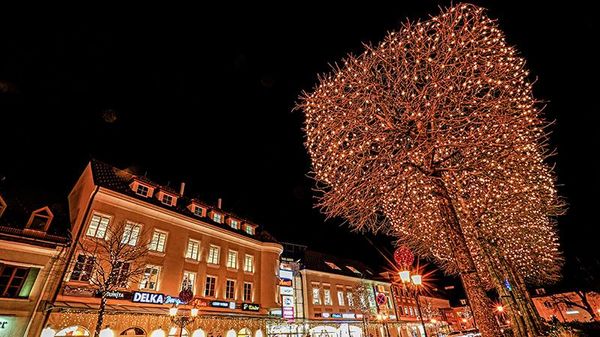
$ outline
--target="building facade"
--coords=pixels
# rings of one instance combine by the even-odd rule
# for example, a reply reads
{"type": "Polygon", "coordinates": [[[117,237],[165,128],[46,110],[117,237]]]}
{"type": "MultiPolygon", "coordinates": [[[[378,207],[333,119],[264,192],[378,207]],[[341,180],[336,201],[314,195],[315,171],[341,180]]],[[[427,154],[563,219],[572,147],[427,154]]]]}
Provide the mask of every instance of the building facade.
{"type": "MultiPolygon", "coordinates": [[[[541,318],[547,321],[557,320],[561,322],[588,322],[592,321],[592,317],[588,311],[584,308],[586,307],[581,296],[574,292],[568,292],[545,295],[545,292],[538,289],[538,293],[543,293],[544,295],[531,298],[541,318]]],[[[595,310],[596,316],[600,318],[600,294],[594,292],[580,293],[585,296],[592,309],[595,310]]]]}
{"type": "Polygon", "coordinates": [[[48,232],[57,221],[50,207],[43,206],[30,212],[24,212],[22,203],[18,202],[11,203],[8,195],[0,195],[0,337],[38,336],[42,328],[41,323],[44,305],[51,297],[58,286],[59,280],[55,275],[59,275],[63,264],[61,259],[68,246],[68,240],[66,236],[54,235],[48,232]]]}
{"type": "MultiPolygon", "coordinates": [[[[148,251],[143,260],[143,271],[136,280],[124,280],[118,289],[108,294],[106,316],[102,327],[116,336],[212,336],[216,337],[259,336],[264,333],[269,311],[280,306],[277,290],[279,262],[282,247],[258,226],[222,209],[220,203],[212,206],[199,200],[186,196],[184,183],[178,191],[145,178],[98,161],[92,161],[87,166],[69,196],[69,206],[75,244],[69,258],[68,266],[62,278],[63,283],[47,318],[46,336],[93,335],[101,295],[94,285],[95,277],[99,277],[96,257],[85,248],[107,239],[111,228],[118,226],[124,227],[123,240],[131,245],[147,245],[148,251]],[[182,329],[172,322],[168,314],[172,306],[200,309],[198,317],[182,329]],[[193,300],[180,299],[180,292],[187,287],[194,293],[193,300]]],[[[133,268],[128,264],[121,269],[133,268]]]]}

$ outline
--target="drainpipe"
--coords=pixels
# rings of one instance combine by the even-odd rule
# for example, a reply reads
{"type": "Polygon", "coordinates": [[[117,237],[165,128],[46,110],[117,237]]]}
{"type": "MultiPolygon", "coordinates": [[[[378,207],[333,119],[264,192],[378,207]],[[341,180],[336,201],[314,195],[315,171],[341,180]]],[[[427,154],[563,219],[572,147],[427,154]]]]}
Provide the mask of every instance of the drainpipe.
{"type": "MultiPolygon", "coordinates": [[[[72,259],[75,252],[75,246],[78,242],[91,209],[91,206],[96,195],[99,190],[100,186],[96,186],[96,187],[89,201],[87,206],[78,231],[76,236],[72,242],[73,244],[72,248],[68,255],[68,257],[65,262],[65,267],[60,277],[59,282],[50,302],[52,306],[54,304],[62,286],[69,264],[72,259]]],[[[52,308],[47,307],[44,309],[45,313],[43,319],[42,326],[41,324],[42,329],[46,327],[52,308]]]]}

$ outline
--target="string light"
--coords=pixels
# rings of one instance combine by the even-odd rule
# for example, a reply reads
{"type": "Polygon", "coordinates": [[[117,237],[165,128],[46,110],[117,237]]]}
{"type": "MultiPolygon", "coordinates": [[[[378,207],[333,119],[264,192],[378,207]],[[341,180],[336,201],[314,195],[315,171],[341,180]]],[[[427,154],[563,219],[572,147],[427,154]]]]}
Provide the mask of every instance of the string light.
{"type": "Polygon", "coordinates": [[[555,188],[555,173],[545,161],[549,155],[547,129],[549,124],[542,118],[539,102],[534,99],[524,60],[506,41],[496,22],[485,15],[481,7],[460,4],[425,22],[407,23],[397,32],[391,33],[377,46],[369,47],[359,56],[348,56],[341,67],[336,65],[331,74],[319,76],[319,83],[313,91],[302,96],[298,107],[305,112],[306,147],[312,161],[312,172],[320,197],[318,204],[328,217],[343,217],[354,229],[389,233],[418,254],[432,259],[446,272],[461,275],[477,321],[484,336],[498,335],[498,331],[491,311],[492,306],[482,289],[491,289],[496,285],[494,272],[505,266],[530,283],[552,282],[558,280],[562,262],[554,220],[564,210],[555,188]]]}

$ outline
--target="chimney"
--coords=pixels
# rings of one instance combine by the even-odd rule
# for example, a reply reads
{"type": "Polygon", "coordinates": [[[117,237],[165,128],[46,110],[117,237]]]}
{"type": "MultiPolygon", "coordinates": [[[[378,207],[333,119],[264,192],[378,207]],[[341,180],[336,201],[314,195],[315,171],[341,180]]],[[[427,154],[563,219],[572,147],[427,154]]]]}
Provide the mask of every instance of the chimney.
{"type": "Polygon", "coordinates": [[[182,196],[183,196],[185,188],[185,182],[181,182],[180,187],[179,195],[180,194],[182,196]]]}
{"type": "Polygon", "coordinates": [[[217,208],[220,209],[221,209],[222,203],[222,199],[220,198],[218,198],[217,208]]]}

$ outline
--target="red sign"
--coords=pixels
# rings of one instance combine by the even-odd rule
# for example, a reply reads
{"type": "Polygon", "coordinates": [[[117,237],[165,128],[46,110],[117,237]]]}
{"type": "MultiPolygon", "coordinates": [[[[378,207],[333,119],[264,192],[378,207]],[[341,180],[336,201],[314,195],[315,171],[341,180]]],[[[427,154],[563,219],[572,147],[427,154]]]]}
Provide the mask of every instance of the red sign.
{"type": "Polygon", "coordinates": [[[279,281],[279,285],[282,286],[291,287],[292,285],[292,280],[280,279],[279,281]]]}

